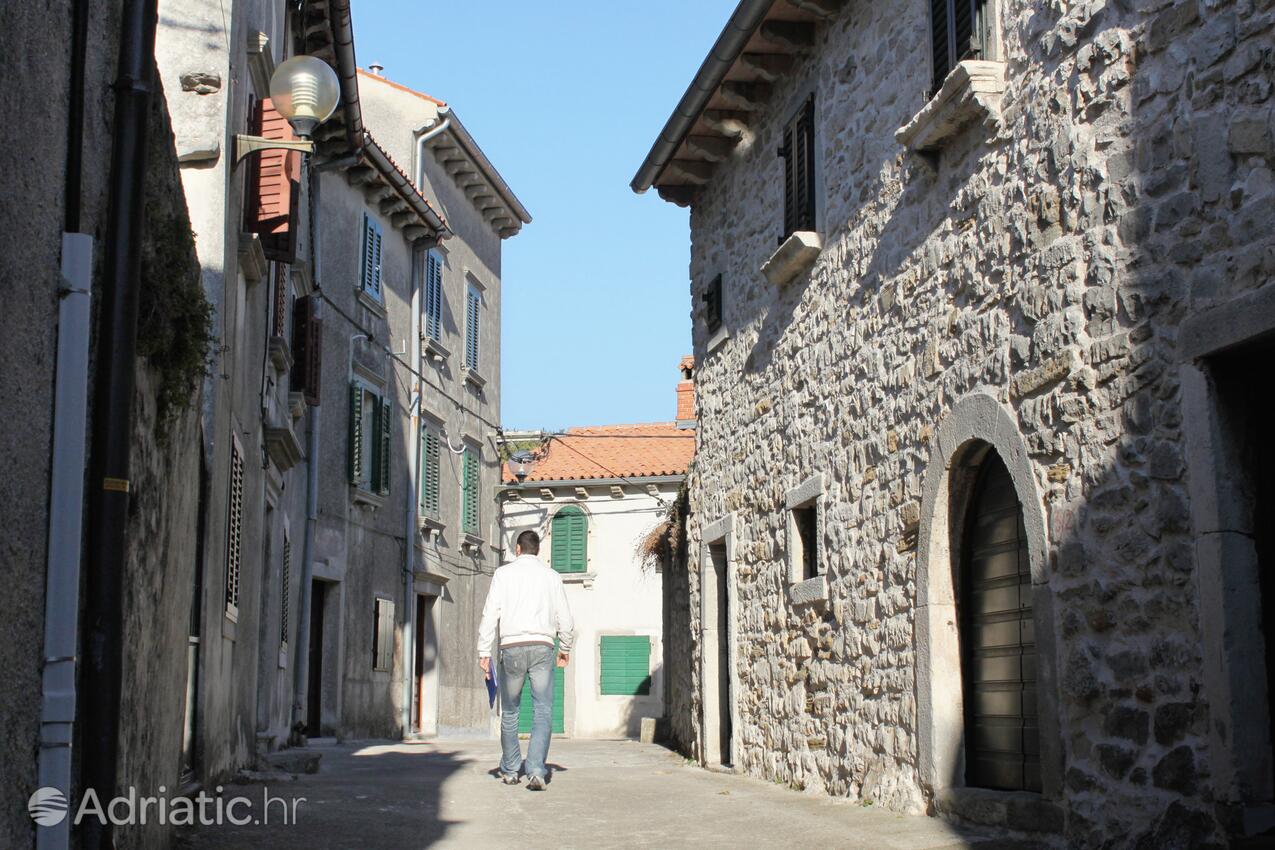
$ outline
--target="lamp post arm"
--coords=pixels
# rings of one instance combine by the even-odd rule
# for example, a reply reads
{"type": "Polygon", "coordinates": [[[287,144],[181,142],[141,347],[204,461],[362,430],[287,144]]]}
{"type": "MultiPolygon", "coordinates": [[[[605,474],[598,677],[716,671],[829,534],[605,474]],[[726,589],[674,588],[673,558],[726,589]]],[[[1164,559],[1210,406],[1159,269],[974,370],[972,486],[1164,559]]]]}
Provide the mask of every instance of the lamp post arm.
{"type": "Polygon", "coordinates": [[[264,150],[281,149],[300,151],[304,153],[313,153],[315,146],[313,141],[304,139],[288,141],[241,134],[235,134],[235,160],[236,165],[245,157],[252,153],[264,150]]]}

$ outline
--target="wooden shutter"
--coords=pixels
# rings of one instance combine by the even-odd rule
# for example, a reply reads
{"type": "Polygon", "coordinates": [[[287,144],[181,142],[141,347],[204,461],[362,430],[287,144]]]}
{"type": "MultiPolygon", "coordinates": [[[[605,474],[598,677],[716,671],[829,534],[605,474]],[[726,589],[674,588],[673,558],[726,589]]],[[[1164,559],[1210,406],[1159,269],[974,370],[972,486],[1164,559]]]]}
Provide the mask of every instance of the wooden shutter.
{"type": "Polygon", "coordinates": [[[793,144],[793,127],[789,125],[784,128],[782,143],[779,154],[784,159],[784,202],[783,231],[779,240],[780,244],[796,230],[796,181],[794,169],[793,144]]]}
{"type": "Polygon", "coordinates": [[[378,301],[382,299],[381,270],[382,233],[380,225],[368,214],[364,212],[363,221],[362,258],[360,274],[360,288],[378,301]]]}
{"type": "Polygon", "coordinates": [[[780,238],[781,243],[796,231],[815,230],[814,109],[813,94],[785,127],[780,155],[784,160],[784,206],[783,233],[780,238]]]}
{"type": "Polygon", "coordinates": [[[387,398],[379,400],[378,429],[379,448],[377,453],[378,461],[375,468],[376,479],[374,483],[376,491],[381,495],[388,495],[391,488],[392,431],[393,401],[387,398]]]}
{"type": "Polygon", "coordinates": [[[431,251],[427,255],[425,290],[425,303],[426,313],[425,322],[427,335],[431,338],[437,340],[441,340],[442,300],[442,265],[441,258],[435,253],[431,251]]]}
{"type": "Polygon", "coordinates": [[[930,0],[932,64],[932,90],[937,93],[953,65],[950,58],[953,49],[950,43],[952,35],[950,26],[949,5],[954,0],[930,0]]]}
{"type": "Polygon", "coordinates": [[[965,714],[966,786],[1040,792],[1040,744],[1036,704],[1036,660],[1030,564],[1021,510],[1008,469],[993,451],[982,463],[969,512],[961,563],[958,612],[961,616],[962,673],[965,714]]]}
{"type": "Polygon", "coordinates": [[[232,619],[237,619],[240,591],[244,504],[244,482],[245,468],[243,452],[237,437],[232,432],[230,449],[231,451],[228,496],[226,575],[225,594],[226,610],[232,619]]]}
{"type": "Polygon", "coordinates": [[[554,569],[563,573],[572,573],[585,572],[587,568],[587,544],[588,532],[587,517],[581,509],[573,505],[567,505],[556,513],[551,524],[551,562],[554,569]]]}
{"type": "Polygon", "coordinates": [[[289,531],[285,527],[283,548],[282,567],[280,644],[286,646],[288,642],[290,611],[290,580],[291,542],[289,531]]]}
{"type": "Polygon", "coordinates": [[[481,304],[481,298],[478,292],[471,288],[468,292],[467,300],[466,363],[467,368],[477,371],[479,364],[479,341],[480,319],[479,312],[481,304]]]}
{"type": "Polygon", "coordinates": [[[650,667],[651,639],[647,636],[631,636],[605,635],[600,637],[600,658],[601,662],[600,695],[632,696],[649,695],[651,687],[650,667]]]}
{"type": "Polygon", "coordinates": [[[466,448],[463,456],[462,511],[462,526],[465,533],[478,535],[479,531],[479,490],[480,478],[479,459],[476,451],[472,448],[466,448]]]}
{"type": "Polygon", "coordinates": [[[322,338],[322,321],[318,313],[318,296],[306,296],[296,300],[293,306],[293,321],[292,344],[294,362],[290,380],[290,390],[303,392],[306,403],[311,406],[317,406],[320,402],[322,338]]]}
{"type": "Polygon", "coordinates": [[[364,464],[364,438],[362,424],[363,391],[361,386],[356,382],[350,385],[349,433],[348,462],[350,484],[360,485],[364,464]]]}
{"type": "Polygon", "coordinates": [[[429,430],[423,428],[421,434],[420,457],[420,497],[419,510],[422,515],[437,518],[440,512],[439,498],[440,488],[440,441],[436,434],[429,430]]]}
{"type": "Polygon", "coordinates": [[[373,653],[373,667],[377,670],[391,670],[393,661],[394,635],[395,620],[394,615],[394,604],[391,600],[376,598],[374,612],[373,653]]]}
{"type": "MultiPolygon", "coordinates": [[[[245,230],[261,235],[263,251],[269,259],[292,263],[295,257],[295,229],[293,220],[299,197],[300,151],[265,150],[252,154],[254,173],[249,182],[248,205],[245,221],[245,230]]],[[[254,105],[253,129],[256,134],[271,140],[291,141],[297,139],[290,124],[275,108],[271,100],[267,97],[254,105]]]]}

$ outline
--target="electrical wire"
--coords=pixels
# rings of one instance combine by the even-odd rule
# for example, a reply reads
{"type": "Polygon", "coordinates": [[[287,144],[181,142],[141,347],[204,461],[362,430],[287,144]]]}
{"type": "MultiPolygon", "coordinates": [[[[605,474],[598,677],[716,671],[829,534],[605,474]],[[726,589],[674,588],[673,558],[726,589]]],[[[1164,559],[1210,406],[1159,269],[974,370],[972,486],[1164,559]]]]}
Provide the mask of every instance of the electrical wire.
{"type": "MultiPolygon", "coordinates": [[[[641,487],[636,482],[626,476],[621,475],[615,472],[600,462],[575,448],[556,436],[551,436],[549,442],[556,440],[566,448],[574,452],[592,463],[596,464],[600,468],[608,472],[617,479],[630,484],[635,487],[641,487]]],[[[668,504],[659,495],[653,494],[652,495],[660,506],[667,508],[668,504]]]]}

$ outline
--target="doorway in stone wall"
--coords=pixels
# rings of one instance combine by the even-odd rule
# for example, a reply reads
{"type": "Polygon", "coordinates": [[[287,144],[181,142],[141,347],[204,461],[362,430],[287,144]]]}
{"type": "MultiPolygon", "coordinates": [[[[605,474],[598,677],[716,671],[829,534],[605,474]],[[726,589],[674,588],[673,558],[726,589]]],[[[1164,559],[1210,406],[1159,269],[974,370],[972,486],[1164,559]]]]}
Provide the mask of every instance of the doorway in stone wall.
{"type": "Polygon", "coordinates": [[[437,733],[438,680],[437,671],[438,657],[437,636],[432,619],[436,596],[417,593],[415,618],[411,729],[414,733],[422,735],[437,733]]]}
{"type": "Polygon", "coordinates": [[[727,546],[724,540],[705,546],[701,590],[703,601],[702,635],[703,669],[703,723],[704,759],[707,766],[733,766],[734,736],[733,720],[732,639],[733,605],[729,577],[729,563],[727,546]]]}
{"type": "Polygon", "coordinates": [[[322,680],[325,612],[328,583],[314,578],[311,584],[311,593],[307,682],[307,737],[318,737],[322,736],[322,700],[323,684],[322,680]]]}

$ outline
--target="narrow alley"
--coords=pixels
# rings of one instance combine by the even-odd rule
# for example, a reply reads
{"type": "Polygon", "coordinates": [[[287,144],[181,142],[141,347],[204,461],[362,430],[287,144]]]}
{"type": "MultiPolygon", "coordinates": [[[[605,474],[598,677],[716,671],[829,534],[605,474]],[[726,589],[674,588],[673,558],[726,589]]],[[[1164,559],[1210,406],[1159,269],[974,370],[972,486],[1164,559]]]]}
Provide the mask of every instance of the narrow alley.
{"type": "Polygon", "coordinates": [[[630,741],[556,740],[549,756],[555,777],[544,793],[500,784],[494,768],[499,746],[491,740],[445,739],[416,743],[352,743],[317,748],[324,754],[318,773],[289,782],[225,786],[224,797],[240,796],[260,802],[264,791],[285,801],[305,797],[296,807],[296,823],[281,823],[282,804],[274,804],[269,824],[207,826],[178,834],[181,850],[236,850],[247,846],[286,850],[360,850],[371,847],[418,848],[484,847],[555,848],[714,848],[815,846],[880,850],[932,850],[974,847],[991,850],[1021,846],[953,827],[938,819],[904,815],[822,795],[803,794],[760,780],[706,770],[662,747],[630,741]]]}

